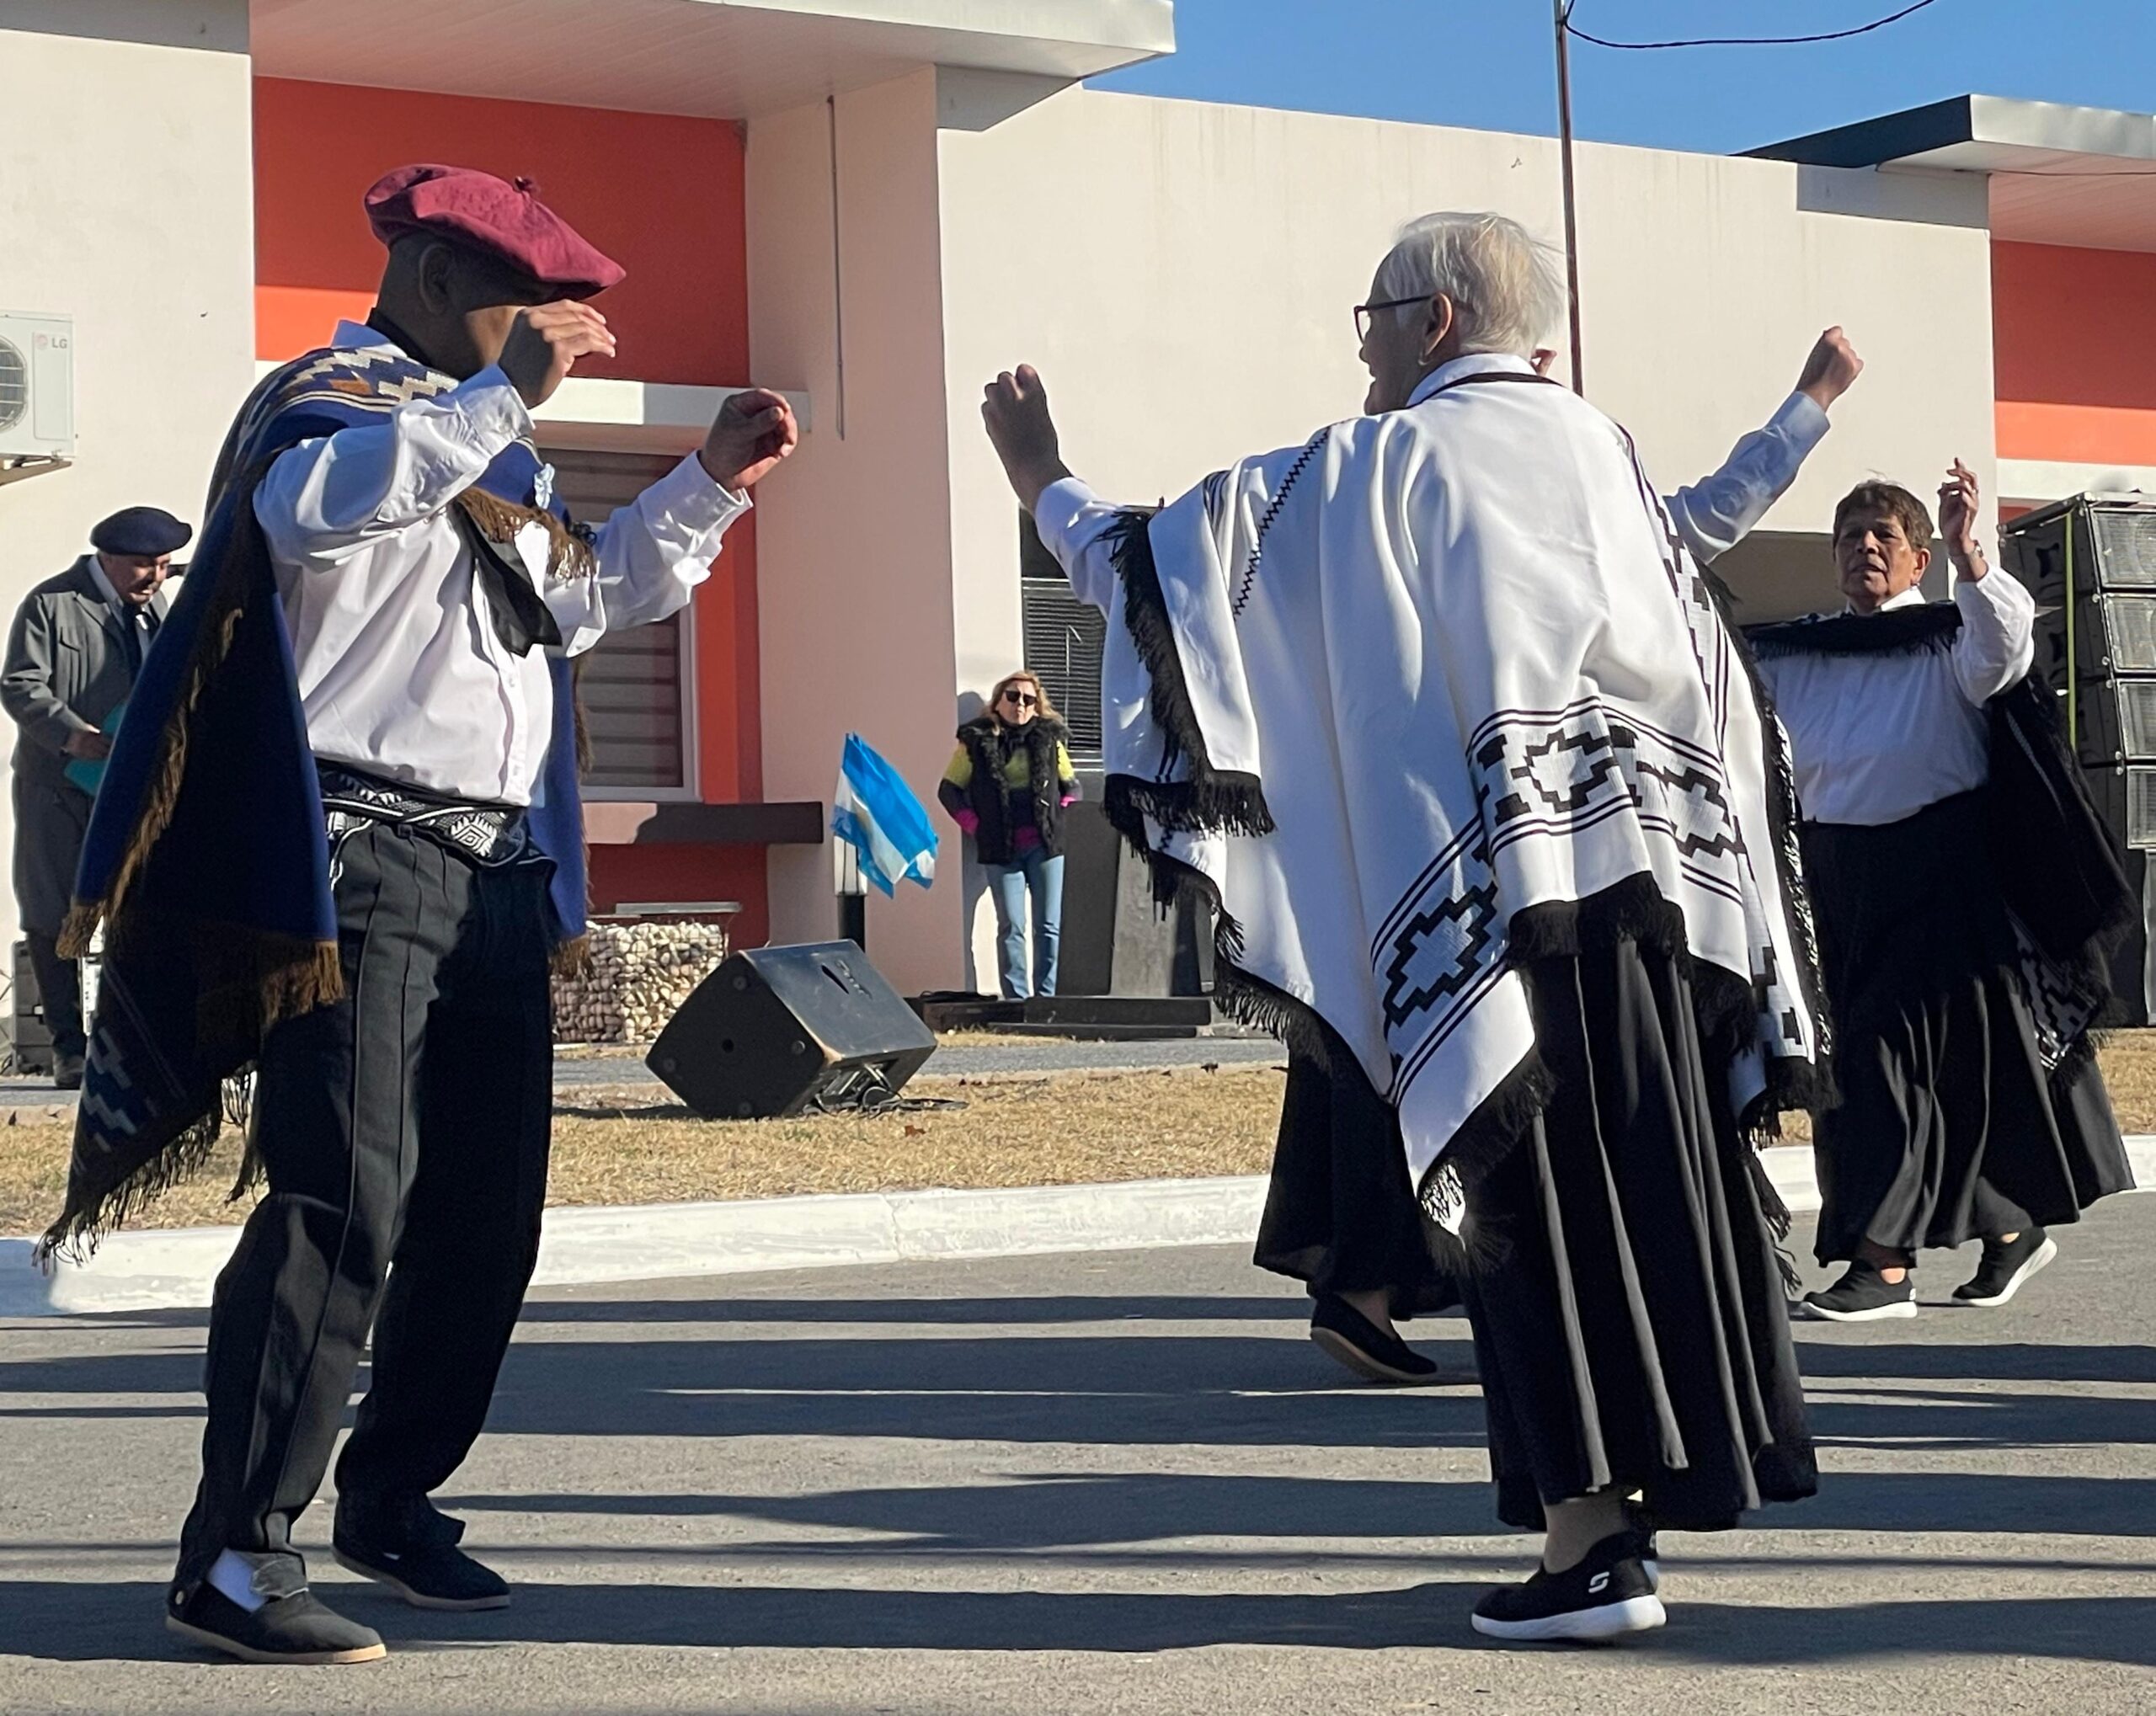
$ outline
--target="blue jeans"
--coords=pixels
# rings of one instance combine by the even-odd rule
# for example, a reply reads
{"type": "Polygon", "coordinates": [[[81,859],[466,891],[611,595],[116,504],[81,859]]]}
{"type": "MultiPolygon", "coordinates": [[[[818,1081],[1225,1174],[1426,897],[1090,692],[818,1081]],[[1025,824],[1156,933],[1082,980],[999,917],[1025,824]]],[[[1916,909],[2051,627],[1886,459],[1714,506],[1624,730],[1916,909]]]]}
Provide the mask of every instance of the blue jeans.
{"type": "Polygon", "coordinates": [[[1005,999],[1026,999],[1031,994],[1052,997],[1056,992],[1065,859],[1037,845],[1022,853],[1010,864],[984,866],[996,913],[999,930],[998,959],[1001,994],[1005,999]],[[1034,980],[1029,989],[1027,973],[1026,901],[1029,889],[1033,898],[1034,942],[1034,980]]]}

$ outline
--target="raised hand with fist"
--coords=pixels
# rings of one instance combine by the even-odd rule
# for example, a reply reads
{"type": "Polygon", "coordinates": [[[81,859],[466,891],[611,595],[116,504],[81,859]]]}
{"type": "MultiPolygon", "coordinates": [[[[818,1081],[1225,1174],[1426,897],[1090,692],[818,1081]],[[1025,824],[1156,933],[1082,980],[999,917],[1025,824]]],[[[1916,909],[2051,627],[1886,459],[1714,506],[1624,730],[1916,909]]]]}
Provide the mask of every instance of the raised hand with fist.
{"type": "Polygon", "coordinates": [[[782,394],[759,387],[729,394],[714,420],[699,456],[707,474],[723,487],[739,492],[753,486],[795,450],[800,434],[792,408],[782,394]]]}
{"type": "Polygon", "coordinates": [[[1004,371],[985,387],[982,412],[988,435],[1022,504],[1031,512],[1047,486],[1071,474],[1060,456],[1059,440],[1040,376],[1029,365],[1022,365],[1014,371],[1004,371]]]}

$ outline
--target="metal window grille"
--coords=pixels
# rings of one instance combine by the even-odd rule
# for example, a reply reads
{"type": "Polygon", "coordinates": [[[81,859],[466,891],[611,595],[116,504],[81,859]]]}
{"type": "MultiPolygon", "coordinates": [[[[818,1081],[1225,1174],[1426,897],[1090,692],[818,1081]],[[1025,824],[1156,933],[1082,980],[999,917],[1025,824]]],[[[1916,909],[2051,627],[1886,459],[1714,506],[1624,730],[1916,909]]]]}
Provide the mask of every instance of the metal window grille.
{"type": "Polygon", "coordinates": [[[1105,616],[1075,597],[1062,571],[1041,543],[1029,517],[1021,514],[1021,585],[1024,665],[1038,676],[1049,696],[1063,715],[1069,731],[1068,748],[1075,767],[1098,767],[1102,761],[1101,676],[1105,633],[1105,616]]]}
{"type": "MultiPolygon", "coordinates": [[[[682,794],[691,791],[693,777],[692,621],[686,608],[657,624],[610,632],[580,659],[579,685],[593,759],[584,785],[596,798],[682,794]]],[[[557,490],[576,519],[596,525],[677,463],[672,456],[544,448],[542,454],[555,468],[557,490]]]]}
{"type": "Polygon", "coordinates": [[[9,341],[0,338],[0,430],[12,429],[20,423],[27,412],[29,400],[29,368],[20,350],[9,341]]]}

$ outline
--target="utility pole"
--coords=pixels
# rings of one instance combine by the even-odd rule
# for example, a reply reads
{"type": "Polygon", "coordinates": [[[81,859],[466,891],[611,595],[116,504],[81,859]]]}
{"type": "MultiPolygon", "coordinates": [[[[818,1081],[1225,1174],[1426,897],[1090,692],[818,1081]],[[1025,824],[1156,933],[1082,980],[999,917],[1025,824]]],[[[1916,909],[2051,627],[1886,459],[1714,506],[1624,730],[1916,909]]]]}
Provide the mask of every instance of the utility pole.
{"type": "Polygon", "coordinates": [[[1569,75],[1568,35],[1569,13],[1575,0],[1553,0],[1558,88],[1564,229],[1568,299],[1572,382],[1575,392],[1584,394],[1577,231],[1573,141],[1569,75]]]}

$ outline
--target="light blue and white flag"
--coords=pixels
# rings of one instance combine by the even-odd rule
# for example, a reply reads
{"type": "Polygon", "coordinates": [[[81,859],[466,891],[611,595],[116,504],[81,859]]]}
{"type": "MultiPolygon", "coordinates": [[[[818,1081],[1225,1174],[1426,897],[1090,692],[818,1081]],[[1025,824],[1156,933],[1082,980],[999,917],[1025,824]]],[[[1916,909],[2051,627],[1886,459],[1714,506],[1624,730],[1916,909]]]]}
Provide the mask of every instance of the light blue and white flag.
{"type": "Polygon", "coordinates": [[[894,894],[897,880],[909,877],[925,887],[931,885],[939,839],[921,802],[896,770],[856,733],[846,738],[833,808],[832,834],[857,850],[861,872],[889,896],[894,894]]]}

